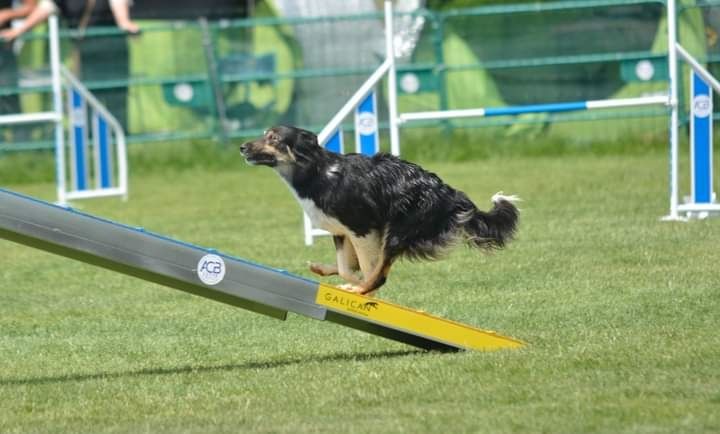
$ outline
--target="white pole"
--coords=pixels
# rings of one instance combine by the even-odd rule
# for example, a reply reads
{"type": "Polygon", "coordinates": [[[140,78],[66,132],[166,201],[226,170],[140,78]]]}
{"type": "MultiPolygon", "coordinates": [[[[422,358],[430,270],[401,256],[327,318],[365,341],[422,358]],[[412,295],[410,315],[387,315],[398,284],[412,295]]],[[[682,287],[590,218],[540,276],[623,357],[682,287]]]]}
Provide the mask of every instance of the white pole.
{"type": "Polygon", "coordinates": [[[477,108],[475,109],[461,109],[438,111],[417,112],[403,113],[399,115],[398,120],[401,123],[405,123],[410,121],[431,120],[450,119],[472,117],[484,117],[486,114],[486,108],[477,108]]]}
{"type": "Polygon", "coordinates": [[[668,47],[668,65],[669,71],[671,116],[669,130],[670,128],[670,214],[665,218],[669,220],[679,220],[678,209],[679,194],[678,179],[679,166],[678,158],[679,146],[678,142],[679,128],[678,85],[679,87],[677,53],[676,46],[678,42],[677,37],[676,4],[676,0],[667,0],[668,47]]]}
{"type": "Polygon", "coordinates": [[[123,200],[127,201],[129,192],[128,179],[128,171],[127,154],[125,134],[121,127],[120,129],[115,129],[116,149],[116,156],[118,167],[118,187],[123,193],[123,200]]]}
{"type": "Polygon", "coordinates": [[[313,233],[313,228],[312,223],[310,219],[306,213],[303,213],[303,220],[305,239],[305,245],[308,246],[313,245],[314,240],[313,233]]]}
{"type": "Polygon", "coordinates": [[[56,14],[52,14],[48,19],[48,31],[50,50],[50,63],[53,98],[53,109],[56,115],[55,132],[55,144],[56,178],[58,203],[63,205],[66,204],[66,183],[65,160],[65,145],[63,125],[63,114],[62,89],[60,68],[61,62],[60,53],[58,23],[58,19],[56,14]]]}
{"type": "Polygon", "coordinates": [[[388,73],[388,101],[389,121],[391,153],[396,156],[400,156],[400,148],[398,124],[397,99],[396,72],[395,62],[393,14],[392,1],[386,0],[384,4],[386,44],[386,59],[390,61],[390,67],[388,73]]]}
{"type": "Polygon", "coordinates": [[[380,80],[389,69],[390,65],[389,60],[385,60],[351,97],[345,104],[326,125],[318,135],[318,143],[322,146],[336,130],[347,115],[352,112],[359,103],[380,80]]]}
{"type": "Polygon", "coordinates": [[[720,93],[720,82],[708,71],[688,52],[677,42],[675,47],[679,55],[691,66],[693,70],[707,82],[716,92],[720,93]]]}
{"type": "Polygon", "coordinates": [[[122,127],[119,122],[97,98],[85,87],[79,79],[72,74],[68,69],[61,65],[59,67],[59,75],[66,80],[70,87],[79,92],[91,107],[107,121],[111,128],[121,131],[123,131],[122,127]]]}
{"type": "Polygon", "coordinates": [[[586,102],[588,110],[597,109],[631,107],[653,105],[663,105],[667,106],[671,103],[669,99],[669,95],[659,95],[657,96],[640,97],[611,99],[603,100],[591,100],[586,102]]]}
{"type": "Polygon", "coordinates": [[[27,113],[4,115],[0,115],[0,125],[45,122],[54,122],[58,121],[57,114],[53,111],[49,112],[27,113]]]}

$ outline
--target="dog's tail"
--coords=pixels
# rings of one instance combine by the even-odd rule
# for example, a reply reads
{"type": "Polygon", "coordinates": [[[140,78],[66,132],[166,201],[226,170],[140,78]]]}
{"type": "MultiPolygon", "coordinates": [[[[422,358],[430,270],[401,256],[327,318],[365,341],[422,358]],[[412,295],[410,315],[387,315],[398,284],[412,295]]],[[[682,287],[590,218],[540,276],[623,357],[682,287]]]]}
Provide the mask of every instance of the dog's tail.
{"type": "Polygon", "coordinates": [[[513,237],[517,229],[519,217],[519,211],[514,202],[521,200],[516,196],[504,196],[501,192],[496,194],[492,197],[493,207],[490,211],[485,212],[475,208],[474,213],[470,219],[465,223],[464,228],[468,237],[468,242],[471,246],[489,250],[503,248],[513,237]]]}

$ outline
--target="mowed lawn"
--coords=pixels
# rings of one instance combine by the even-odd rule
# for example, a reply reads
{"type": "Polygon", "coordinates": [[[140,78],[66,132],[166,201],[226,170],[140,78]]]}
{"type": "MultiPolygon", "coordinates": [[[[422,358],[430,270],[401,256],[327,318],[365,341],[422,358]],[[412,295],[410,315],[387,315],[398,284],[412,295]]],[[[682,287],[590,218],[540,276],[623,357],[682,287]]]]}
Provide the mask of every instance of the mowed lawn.
{"type": "MultiPolygon", "coordinates": [[[[283,322],[0,240],[0,433],[211,433],[483,433],[681,433],[720,433],[720,219],[667,224],[659,219],[668,212],[666,155],[632,156],[491,159],[477,162],[426,165],[486,209],[492,194],[500,190],[522,196],[522,221],[517,240],[506,250],[489,256],[461,247],[440,263],[398,263],[378,297],[525,340],[527,348],[494,352],[431,353],[338,326],[293,315],[283,322]]],[[[162,172],[132,177],[130,201],[107,199],[77,203],[84,211],[310,277],[305,261],[330,261],[334,256],[329,238],[307,248],[302,243],[300,210],[283,183],[268,169],[246,167],[238,158],[237,170],[162,172]]],[[[53,185],[3,186],[46,199],[53,199],[53,185]]]]}

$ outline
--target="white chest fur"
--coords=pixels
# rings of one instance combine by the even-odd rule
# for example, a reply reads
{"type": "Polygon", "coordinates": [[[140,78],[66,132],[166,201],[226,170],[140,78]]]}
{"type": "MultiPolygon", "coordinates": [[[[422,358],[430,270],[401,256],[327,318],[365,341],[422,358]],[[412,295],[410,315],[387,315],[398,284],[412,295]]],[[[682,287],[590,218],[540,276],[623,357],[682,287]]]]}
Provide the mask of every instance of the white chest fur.
{"type": "Polygon", "coordinates": [[[301,206],[310,219],[313,224],[313,226],[327,231],[335,235],[346,235],[350,233],[350,230],[335,218],[327,215],[320,209],[315,204],[311,199],[303,199],[296,196],[301,206]]]}
{"type": "Polygon", "coordinates": [[[350,235],[350,230],[335,218],[327,215],[320,209],[315,204],[311,199],[304,199],[299,197],[294,189],[283,175],[282,177],[291,192],[310,219],[314,227],[325,230],[335,235],[350,235]]]}

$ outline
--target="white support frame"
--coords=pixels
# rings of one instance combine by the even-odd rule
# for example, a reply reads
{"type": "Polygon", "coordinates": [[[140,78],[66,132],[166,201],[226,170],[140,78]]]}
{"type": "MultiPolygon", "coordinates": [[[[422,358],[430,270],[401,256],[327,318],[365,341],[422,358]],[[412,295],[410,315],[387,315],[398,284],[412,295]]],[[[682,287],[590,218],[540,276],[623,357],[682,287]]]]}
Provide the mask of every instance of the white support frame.
{"type": "Polygon", "coordinates": [[[60,70],[61,60],[58,21],[57,15],[53,14],[48,18],[49,28],[50,62],[52,82],[53,103],[53,107],[58,119],[55,126],[55,154],[57,199],[59,204],[67,204],[66,196],[65,137],[63,125],[62,79],[60,70]]]}

